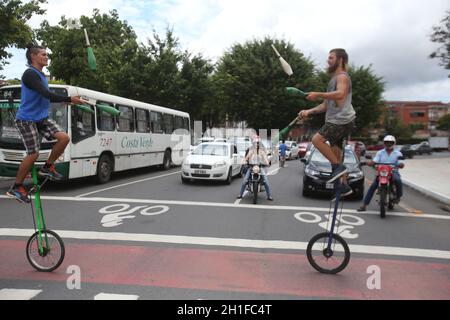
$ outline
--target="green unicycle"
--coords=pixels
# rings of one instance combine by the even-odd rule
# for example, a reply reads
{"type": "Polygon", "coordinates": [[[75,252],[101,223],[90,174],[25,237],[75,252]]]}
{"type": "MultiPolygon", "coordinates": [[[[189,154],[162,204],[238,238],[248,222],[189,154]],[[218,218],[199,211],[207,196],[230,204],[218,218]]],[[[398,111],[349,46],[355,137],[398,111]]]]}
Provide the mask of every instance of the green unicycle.
{"type": "Polygon", "coordinates": [[[26,250],[26,255],[29,262],[36,270],[43,272],[51,272],[60,266],[64,259],[65,253],[65,249],[63,241],[57,233],[46,228],[40,193],[42,186],[48,181],[48,177],[39,185],[37,170],[33,165],[31,172],[33,185],[28,195],[34,194],[34,208],[33,206],[33,202],[30,201],[35,232],[27,241],[26,250]]]}

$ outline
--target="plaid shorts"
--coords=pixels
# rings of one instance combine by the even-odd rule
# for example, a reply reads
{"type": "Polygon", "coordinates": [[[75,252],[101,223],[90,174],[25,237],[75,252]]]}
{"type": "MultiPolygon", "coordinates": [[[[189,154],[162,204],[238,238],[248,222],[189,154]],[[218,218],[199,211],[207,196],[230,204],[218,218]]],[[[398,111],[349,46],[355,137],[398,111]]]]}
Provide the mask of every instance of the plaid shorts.
{"type": "Polygon", "coordinates": [[[326,122],[324,126],[322,126],[318,133],[322,136],[327,140],[328,140],[331,146],[335,146],[342,147],[343,140],[347,138],[353,131],[355,127],[354,121],[343,125],[339,125],[328,122],[326,122]]]}
{"type": "Polygon", "coordinates": [[[47,118],[37,122],[30,121],[24,120],[16,120],[16,126],[21,135],[24,144],[28,155],[39,152],[40,146],[41,136],[45,137],[49,141],[53,140],[54,136],[57,132],[61,132],[63,130],[52,120],[47,118]]]}

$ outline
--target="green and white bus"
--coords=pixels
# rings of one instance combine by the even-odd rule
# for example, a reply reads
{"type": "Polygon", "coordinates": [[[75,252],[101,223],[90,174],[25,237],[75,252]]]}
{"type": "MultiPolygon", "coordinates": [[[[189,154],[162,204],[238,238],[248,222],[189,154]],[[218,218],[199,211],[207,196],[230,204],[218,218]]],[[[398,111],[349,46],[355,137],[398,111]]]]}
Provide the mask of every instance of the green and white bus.
{"type": "MultiPolygon", "coordinates": [[[[72,96],[77,94],[92,104],[83,108],[65,103],[51,103],[49,117],[69,134],[71,141],[64,153],[55,163],[56,169],[68,179],[93,176],[101,183],[109,182],[112,172],[157,165],[166,170],[173,164],[179,165],[189,152],[190,146],[190,119],[188,113],[82,88],[65,85],[50,85],[50,90],[58,94],[72,96]],[[115,116],[108,112],[108,107],[118,110],[120,114],[115,116]]],[[[19,165],[25,155],[25,149],[22,140],[15,126],[14,117],[20,103],[21,85],[0,87],[0,176],[15,176],[19,165]]],[[[44,164],[50,153],[54,142],[43,139],[37,164],[44,164]]]]}

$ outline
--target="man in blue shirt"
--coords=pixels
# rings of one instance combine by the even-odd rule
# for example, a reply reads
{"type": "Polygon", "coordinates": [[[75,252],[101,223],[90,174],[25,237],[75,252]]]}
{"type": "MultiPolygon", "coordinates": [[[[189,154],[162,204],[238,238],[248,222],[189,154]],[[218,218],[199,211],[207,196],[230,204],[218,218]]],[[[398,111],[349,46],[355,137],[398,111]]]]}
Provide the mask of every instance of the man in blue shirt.
{"type": "MultiPolygon", "coordinates": [[[[403,156],[401,152],[393,149],[396,142],[395,137],[391,135],[387,135],[384,139],[385,148],[378,151],[372,161],[368,161],[367,163],[369,166],[373,166],[377,163],[381,163],[396,164],[398,167],[393,170],[393,178],[396,188],[397,198],[394,200],[398,203],[402,195],[403,186],[400,175],[398,171],[398,168],[404,168],[404,163],[398,163],[398,159],[403,156]]],[[[378,187],[378,177],[376,177],[369,189],[364,199],[363,205],[356,211],[365,211],[371,200],[375,192],[378,187]]]]}
{"type": "Polygon", "coordinates": [[[287,147],[285,143],[285,140],[282,140],[281,144],[279,145],[280,157],[280,166],[283,167],[284,167],[284,163],[286,158],[286,151],[287,147]]]}
{"type": "Polygon", "coordinates": [[[62,180],[64,177],[55,170],[54,163],[63,152],[70,140],[69,136],[52,120],[48,118],[49,112],[50,102],[62,102],[78,104],[84,102],[77,96],[70,97],[58,95],[49,90],[48,82],[43,72],[43,67],[48,66],[48,57],[44,47],[33,44],[27,46],[26,56],[29,68],[24,73],[22,77],[21,102],[19,109],[16,116],[16,125],[24,143],[27,155],[22,161],[17,172],[15,184],[8,190],[6,194],[11,197],[16,199],[20,202],[30,203],[27,190],[23,187],[23,181],[37,159],[39,155],[41,137],[43,136],[48,140],[57,140],[49,157],[43,167],[39,170],[38,175],[53,180],[62,180]]]}

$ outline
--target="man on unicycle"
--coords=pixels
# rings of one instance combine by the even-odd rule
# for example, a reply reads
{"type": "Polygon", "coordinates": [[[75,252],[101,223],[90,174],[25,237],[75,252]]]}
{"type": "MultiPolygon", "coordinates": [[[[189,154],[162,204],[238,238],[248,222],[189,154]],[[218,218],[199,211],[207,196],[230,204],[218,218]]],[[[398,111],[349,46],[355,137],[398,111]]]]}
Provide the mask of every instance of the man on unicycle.
{"type": "Polygon", "coordinates": [[[62,180],[63,176],[55,170],[54,163],[63,152],[70,140],[69,136],[52,120],[48,118],[48,113],[51,102],[83,103],[79,96],[68,97],[55,94],[49,91],[48,82],[42,70],[44,66],[48,66],[48,57],[44,47],[33,44],[27,46],[26,56],[29,68],[24,73],[22,78],[21,102],[16,117],[16,125],[24,143],[27,155],[22,161],[19,167],[16,177],[15,184],[7,191],[7,195],[23,203],[30,203],[27,190],[23,186],[23,182],[26,176],[39,156],[40,142],[42,136],[49,140],[58,140],[53,147],[51,153],[44,166],[39,170],[38,175],[53,180],[62,180]]]}

